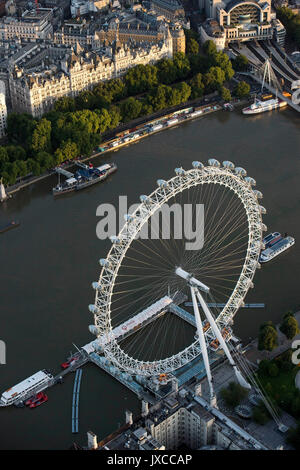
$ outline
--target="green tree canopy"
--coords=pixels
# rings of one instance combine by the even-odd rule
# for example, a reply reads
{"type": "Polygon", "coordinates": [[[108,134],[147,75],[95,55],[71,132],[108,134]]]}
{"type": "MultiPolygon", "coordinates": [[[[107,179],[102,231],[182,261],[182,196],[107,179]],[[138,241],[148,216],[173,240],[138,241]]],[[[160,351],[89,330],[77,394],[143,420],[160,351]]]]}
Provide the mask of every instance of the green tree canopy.
{"type": "Polygon", "coordinates": [[[235,88],[234,93],[238,98],[242,98],[248,96],[250,92],[250,85],[244,81],[240,81],[235,88]]]}
{"type": "Polygon", "coordinates": [[[221,392],[221,396],[224,400],[227,405],[234,408],[235,407],[246,397],[248,393],[247,389],[244,388],[239,384],[235,382],[230,382],[229,386],[226,388],[222,388],[220,394],[221,392]]]}
{"type": "Polygon", "coordinates": [[[288,339],[291,339],[299,333],[299,328],[298,323],[296,319],[293,314],[294,313],[288,312],[284,317],[282,322],[280,326],[280,330],[285,334],[288,339]]]}
{"type": "Polygon", "coordinates": [[[272,351],[278,344],[278,337],[276,329],[272,322],[267,322],[263,324],[262,324],[259,331],[258,342],[258,349],[261,350],[265,350],[272,351]]]}

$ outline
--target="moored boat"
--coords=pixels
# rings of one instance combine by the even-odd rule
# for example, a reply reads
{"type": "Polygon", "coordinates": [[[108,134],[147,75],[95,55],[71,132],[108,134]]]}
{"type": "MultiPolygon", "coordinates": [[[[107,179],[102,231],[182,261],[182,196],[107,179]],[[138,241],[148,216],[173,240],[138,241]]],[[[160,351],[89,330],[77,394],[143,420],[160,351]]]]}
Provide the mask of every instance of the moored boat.
{"type": "Polygon", "coordinates": [[[274,98],[266,100],[259,100],[255,98],[253,104],[252,104],[248,107],[242,109],[242,113],[246,115],[249,115],[256,114],[284,107],[287,105],[287,102],[279,99],[278,98],[274,98]]]}
{"type": "Polygon", "coordinates": [[[16,221],[11,221],[10,223],[4,226],[0,227],[0,233],[3,233],[10,230],[15,228],[19,226],[20,224],[20,222],[16,221]]]}
{"type": "Polygon", "coordinates": [[[274,243],[263,250],[260,255],[259,260],[260,263],[264,263],[270,261],[281,253],[285,251],[296,243],[294,238],[290,236],[285,236],[287,237],[280,237],[280,239],[274,243]]]}
{"type": "Polygon", "coordinates": [[[53,380],[54,376],[46,370],[41,370],[14,386],[2,393],[0,400],[0,406],[9,406],[23,401],[43,390],[48,387],[53,380]]]}
{"type": "Polygon", "coordinates": [[[66,179],[63,183],[59,183],[53,190],[53,194],[54,196],[63,194],[74,191],[80,190],[104,180],[112,173],[117,170],[116,164],[112,163],[108,164],[104,164],[98,167],[94,168],[91,164],[87,165],[77,162],[76,164],[80,169],[73,175],[66,179]]]}

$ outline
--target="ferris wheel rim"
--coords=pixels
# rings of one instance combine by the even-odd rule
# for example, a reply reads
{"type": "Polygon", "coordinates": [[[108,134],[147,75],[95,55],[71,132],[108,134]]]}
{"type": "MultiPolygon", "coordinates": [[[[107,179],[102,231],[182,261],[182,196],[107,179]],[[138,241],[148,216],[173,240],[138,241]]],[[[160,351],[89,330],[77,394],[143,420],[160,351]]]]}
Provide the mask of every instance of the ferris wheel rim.
{"type": "MultiPolygon", "coordinates": [[[[94,321],[100,336],[109,334],[112,330],[111,319],[111,299],[116,279],[123,260],[133,240],[150,217],[175,195],[191,187],[201,184],[218,184],[226,187],[235,192],[243,206],[247,217],[248,227],[248,244],[244,263],[237,282],[227,302],[216,320],[217,324],[224,326],[231,322],[242,303],[251,285],[257,265],[261,248],[262,232],[263,228],[261,207],[258,202],[258,195],[252,190],[251,178],[244,179],[242,174],[237,174],[227,167],[200,165],[189,170],[175,169],[176,175],[167,181],[158,180],[158,187],[148,196],[141,196],[142,201],[133,213],[127,217],[125,224],[117,236],[113,237],[113,243],[103,263],[98,283],[103,287],[101,291],[96,290],[94,321]]],[[[103,351],[106,357],[121,369],[131,374],[146,376],[174,371],[192,360],[201,354],[200,343],[196,340],[184,349],[170,357],[155,361],[142,361],[129,356],[119,345],[116,339],[111,338],[103,351]]]]}

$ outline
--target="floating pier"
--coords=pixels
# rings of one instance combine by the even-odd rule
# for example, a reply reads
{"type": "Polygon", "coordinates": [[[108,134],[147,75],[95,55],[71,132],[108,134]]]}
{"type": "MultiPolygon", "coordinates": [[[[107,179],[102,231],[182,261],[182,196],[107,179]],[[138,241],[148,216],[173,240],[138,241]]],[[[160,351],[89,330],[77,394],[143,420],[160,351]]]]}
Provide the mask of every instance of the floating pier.
{"type": "Polygon", "coordinates": [[[77,369],[76,372],[74,382],[73,394],[72,407],[72,433],[78,433],[78,423],[79,419],[78,415],[79,401],[79,396],[80,388],[82,373],[82,369],[77,369]]]}
{"type": "MultiPolygon", "coordinates": [[[[240,307],[242,308],[265,308],[265,304],[263,303],[245,303],[245,304],[240,307]]],[[[215,308],[224,308],[226,304],[224,303],[207,303],[208,307],[215,308]]],[[[193,307],[192,302],[185,302],[185,304],[184,305],[188,307],[193,307]]],[[[200,303],[199,306],[200,307],[201,307],[200,303]]]]}
{"type": "Polygon", "coordinates": [[[55,170],[58,174],[61,174],[67,178],[75,177],[74,176],[74,174],[62,168],[58,167],[56,167],[55,170]]]}

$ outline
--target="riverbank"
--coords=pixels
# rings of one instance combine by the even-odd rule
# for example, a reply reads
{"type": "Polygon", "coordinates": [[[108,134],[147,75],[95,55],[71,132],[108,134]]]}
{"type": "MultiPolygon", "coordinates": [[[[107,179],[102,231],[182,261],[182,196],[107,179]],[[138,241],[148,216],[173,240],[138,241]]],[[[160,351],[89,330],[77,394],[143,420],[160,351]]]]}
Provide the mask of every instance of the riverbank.
{"type": "MultiPolygon", "coordinates": [[[[160,111],[149,116],[141,118],[119,126],[112,131],[103,135],[107,139],[101,145],[88,156],[76,159],[61,165],[65,169],[71,168],[77,161],[82,162],[88,161],[98,156],[102,156],[112,151],[116,151],[123,147],[139,141],[149,136],[171,127],[171,126],[165,125],[168,120],[177,117],[178,121],[172,127],[175,127],[185,122],[193,120],[223,109],[219,102],[216,99],[215,93],[200,100],[199,99],[187,102],[183,104],[169,108],[166,114],[166,110],[160,111]],[[163,126],[158,129],[154,129],[154,125],[163,126]],[[191,115],[197,111],[202,111],[195,115],[191,115]]],[[[57,172],[53,169],[41,175],[25,178],[16,184],[6,188],[6,195],[10,197],[22,189],[45,179],[57,172]]],[[[230,103],[234,106],[241,106],[249,102],[249,99],[243,100],[235,100],[230,103]]]]}

